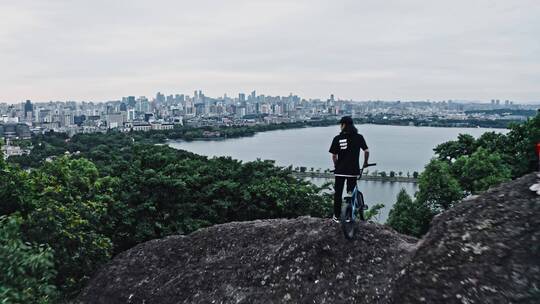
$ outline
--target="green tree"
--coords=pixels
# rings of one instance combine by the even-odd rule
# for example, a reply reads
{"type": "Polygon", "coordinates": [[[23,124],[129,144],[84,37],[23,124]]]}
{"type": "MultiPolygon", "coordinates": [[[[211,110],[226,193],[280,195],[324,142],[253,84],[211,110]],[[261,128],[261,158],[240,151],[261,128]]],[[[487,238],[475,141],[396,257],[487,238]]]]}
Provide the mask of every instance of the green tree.
{"type": "Polygon", "coordinates": [[[24,234],[26,239],[42,244],[46,244],[54,250],[55,266],[58,273],[54,283],[68,296],[75,294],[84,284],[92,273],[110,258],[112,246],[110,239],[100,232],[108,223],[104,221],[107,210],[107,205],[111,203],[112,185],[110,178],[99,178],[98,171],[94,164],[84,159],[77,159],[73,160],[66,157],[61,157],[30,173],[30,186],[29,197],[32,207],[22,214],[24,220],[23,225],[24,234]]]}
{"type": "Polygon", "coordinates": [[[445,160],[451,162],[461,156],[466,155],[470,155],[475,151],[476,147],[476,143],[475,138],[468,134],[459,134],[457,141],[449,141],[441,144],[434,148],[435,153],[438,155],[439,160],[445,160]]]}
{"type": "Polygon", "coordinates": [[[462,188],[463,189],[471,193],[478,193],[487,190],[489,187],[500,184],[502,182],[510,180],[511,175],[511,171],[508,165],[505,164],[498,153],[488,152],[488,150],[481,147],[470,156],[460,156],[451,167],[451,171],[457,178],[462,188]]]}
{"type": "Polygon", "coordinates": [[[432,159],[425,168],[419,178],[419,190],[416,196],[418,202],[425,204],[434,212],[437,213],[443,210],[446,210],[461,199],[463,198],[463,191],[460,187],[458,181],[451,175],[448,163],[436,159],[432,159]]]}
{"type": "Polygon", "coordinates": [[[386,224],[401,233],[411,235],[416,237],[420,237],[428,231],[430,222],[434,214],[427,205],[412,199],[404,189],[401,189],[397,196],[397,200],[390,211],[386,224]]]}
{"type": "Polygon", "coordinates": [[[26,173],[12,165],[8,164],[4,161],[3,155],[0,148],[0,215],[8,215],[24,208],[24,195],[29,192],[26,173]]]}
{"type": "Polygon", "coordinates": [[[508,161],[512,171],[512,177],[515,178],[519,177],[527,173],[537,170],[538,158],[535,151],[535,147],[536,143],[540,142],[540,113],[533,118],[522,124],[512,124],[510,127],[510,132],[506,135],[507,139],[506,148],[503,152],[503,158],[508,161]]]}
{"type": "Polygon", "coordinates": [[[492,132],[484,132],[476,141],[476,145],[478,148],[481,147],[491,152],[500,152],[505,151],[508,147],[508,140],[505,134],[492,132]]]}
{"type": "Polygon", "coordinates": [[[414,171],[413,174],[413,178],[416,179],[419,177],[419,173],[416,171],[414,171]]]}
{"type": "Polygon", "coordinates": [[[276,167],[272,162],[260,161],[242,163],[229,157],[214,158],[210,159],[183,151],[178,151],[164,146],[145,145],[135,146],[124,154],[131,154],[128,170],[114,170],[119,186],[114,204],[110,206],[108,216],[114,225],[108,233],[115,244],[115,252],[122,251],[140,242],[173,234],[188,233],[205,226],[232,221],[249,220],[261,218],[294,217],[301,215],[326,216],[330,213],[330,199],[322,194],[322,188],[294,177],[289,170],[276,167]]]}
{"type": "Polygon", "coordinates": [[[396,174],[394,171],[390,171],[390,177],[393,178],[397,175],[396,174]]]}
{"type": "Polygon", "coordinates": [[[25,242],[22,237],[20,226],[22,219],[14,214],[10,216],[0,216],[0,298],[2,303],[54,303],[57,295],[56,289],[52,282],[56,274],[54,267],[53,256],[53,252],[48,246],[25,242]]]}

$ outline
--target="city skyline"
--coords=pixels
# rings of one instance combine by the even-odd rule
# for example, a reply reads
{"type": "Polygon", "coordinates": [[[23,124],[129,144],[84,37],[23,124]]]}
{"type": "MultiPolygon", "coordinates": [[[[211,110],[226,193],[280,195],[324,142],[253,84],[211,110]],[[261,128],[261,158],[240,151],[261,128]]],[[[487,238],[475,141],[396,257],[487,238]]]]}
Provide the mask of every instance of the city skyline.
{"type": "Polygon", "coordinates": [[[98,101],[118,100],[122,95],[152,96],[154,92],[189,92],[201,87],[210,96],[235,95],[255,89],[271,96],[286,96],[291,92],[305,98],[325,98],[332,93],[345,100],[464,100],[488,102],[492,99],[514,100],[520,103],[538,103],[540,99],[540,56],[539,23],[540,3],[536,1],[465,1],[439,2],[415,0],[411,1],[309,1],[200,1],[196,3],[183,1],[94,1],[87,3],[68,1],[47,2],[26,0],[0,5],[0,102],[22,102],[27,99],[39,101],[57,100],[98,101]]]}
{"type": "Polygon", "coordinates": [[[10,101],[0,100],[0,105],[1,103],[12,105],[24,103],[30,101],[34,103],[65,102],[72,102],[79,103],[83,102],[102,103],[119,102],[128,97],[139,98],[146,98],[150,101],[155,101],[158,95],[165,97],[174,96],[184,96],[188,98],[196,97],[196,95],[202,93],[204,97],[214,101],[219,100],[223,100],[242,101],[240,96],[243,96],[247,101],[250,97],[277,98],[286,98],[292,96],[298,97],[300,100],[313,101],[320,101],[333,100],[357,103],[370,102],[394,102],[398,101],[405,102],[426,102],[435,103],[440,102],[471,103],[486,104],[498,102],[502,103],[509,102],[520,105],[533,105],[540,104],[540,99],[529,102],[524,102],[517,100],[496,98],[492,98],[488,100],[458,99],[447,98],[439,99],[419,99],[415,100],[399,99],[390,100],[380,99],[359,100],[347,99],[342,98],[331,92],[326,96],[322,96],[311,98],[306,98],[290,91],[288,94],[272,95],[258,92],[257,90],[251,90],[234,93],[230,95],[226,93],[216,96],[207,95],[205,90],[200,89],[191,90],[192,94],[185,92],[164,92],[158,91],[152,94],[143,95],[135,94],[129,94],[125,96],[119,96],[105,100],[92,100],[88,99],[78,100],[71,99],[61,100],[39,100],[25,99],[18,101],[10,101]]]}

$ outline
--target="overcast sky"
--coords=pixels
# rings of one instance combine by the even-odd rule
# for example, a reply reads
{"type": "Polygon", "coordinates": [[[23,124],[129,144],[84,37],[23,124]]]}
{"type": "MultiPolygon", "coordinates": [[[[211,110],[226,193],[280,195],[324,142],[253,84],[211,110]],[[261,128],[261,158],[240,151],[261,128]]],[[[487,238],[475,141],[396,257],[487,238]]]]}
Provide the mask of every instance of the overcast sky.
{"type": "Polygon", "coordinates": [[[27,99],[38,101],[59,100],[114,100],[129,95],[154,96],[156,92],[192,94],[193,90],[200,89],[208,96],[234,95],[256,89],[257,93],[269,95],[287,95],[291,92],[307,98],[326,98],[332,93],[341,98],[358,100],[379,99],[419,100],[465,99],[472,100],[509,99],[521,102],[540,101],[540,0],[402,0],[267,0],[174,1],[56,0],[0,0],[0,101],[17,102],[27,99]]]}

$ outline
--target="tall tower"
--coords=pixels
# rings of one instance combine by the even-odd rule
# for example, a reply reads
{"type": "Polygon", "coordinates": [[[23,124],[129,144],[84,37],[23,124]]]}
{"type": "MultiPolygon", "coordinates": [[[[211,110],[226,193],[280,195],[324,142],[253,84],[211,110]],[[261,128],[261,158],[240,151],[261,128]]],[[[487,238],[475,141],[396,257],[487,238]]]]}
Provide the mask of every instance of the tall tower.
{"type": "Polygon", "coordinates": [[[27,118],[28,118],[28,115],[30,115],[30,119],[31,118],[33,110],[33,105],[30,100],[26,100],[26,103],[24,105],[24,117],[27,118]]]}

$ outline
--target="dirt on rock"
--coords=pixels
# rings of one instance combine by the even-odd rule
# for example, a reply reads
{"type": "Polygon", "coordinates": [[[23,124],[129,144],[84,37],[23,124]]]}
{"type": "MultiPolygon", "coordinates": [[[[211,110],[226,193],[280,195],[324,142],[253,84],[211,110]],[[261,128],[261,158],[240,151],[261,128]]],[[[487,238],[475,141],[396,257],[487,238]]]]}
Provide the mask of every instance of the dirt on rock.
{"type": "Polygon", "coordinates": [[[339,225],[328,219],[306,217],[229,223],[206,228],[185,236],[175,236],[143,243],[117,256],[96,275],[74,303],[107,303],[540,303],[540,198],[527,189],[535,181],[535,175],[531,174],[488,191],[480,196],[466,200],[435,218],[428,234],[421,240],[400,234],[383,225],[372,223],[359,223],[357,237],[351,241],[344,238],[339,225]]]}

